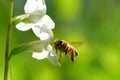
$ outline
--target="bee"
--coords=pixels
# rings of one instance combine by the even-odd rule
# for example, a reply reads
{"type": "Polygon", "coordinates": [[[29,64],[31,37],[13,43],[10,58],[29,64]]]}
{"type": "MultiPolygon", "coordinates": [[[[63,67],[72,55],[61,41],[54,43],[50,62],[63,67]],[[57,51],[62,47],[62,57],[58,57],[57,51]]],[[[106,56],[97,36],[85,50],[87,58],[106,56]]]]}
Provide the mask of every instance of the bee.
{"type": "Polygon", "coordinates": [[[55,40],[54,42],[54,46],[56,50],[56,54],[57,54],[59,50],[60,56],[59,60],[60,58],[59,62],[60,61],[61,64],[62,60],[62,55],[64,52],[66,56],[67,54],[71,56],[71,61],[74,62],[76,55],[77,57],[79,53],[77,51],[70,43],[64,40],[55,40]]]}

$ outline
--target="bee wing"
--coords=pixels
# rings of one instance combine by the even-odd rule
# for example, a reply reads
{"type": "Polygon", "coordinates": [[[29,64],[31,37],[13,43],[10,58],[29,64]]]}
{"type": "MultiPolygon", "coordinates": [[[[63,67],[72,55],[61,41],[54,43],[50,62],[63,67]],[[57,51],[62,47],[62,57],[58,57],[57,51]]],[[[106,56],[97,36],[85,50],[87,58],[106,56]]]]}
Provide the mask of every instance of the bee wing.
{"type": "Polygon", "coordinates": [[[79,41],[75,42],[69,42],[72,46],[76,47],[80,47],[83,43],[84,45],[84,41],[79,41]]]}

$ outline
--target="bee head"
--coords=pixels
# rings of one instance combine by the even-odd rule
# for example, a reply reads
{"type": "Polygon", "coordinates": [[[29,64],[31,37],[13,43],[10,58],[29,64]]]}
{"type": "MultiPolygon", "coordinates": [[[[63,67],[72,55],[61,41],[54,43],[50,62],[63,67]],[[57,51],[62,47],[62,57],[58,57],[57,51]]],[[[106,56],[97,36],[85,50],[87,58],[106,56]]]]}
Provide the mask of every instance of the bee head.
{"type": "Polygon", "coordinates": [[[55,40],[54,43],[54,45],[60,45],[64,42],[61,40],[55,40]]]}

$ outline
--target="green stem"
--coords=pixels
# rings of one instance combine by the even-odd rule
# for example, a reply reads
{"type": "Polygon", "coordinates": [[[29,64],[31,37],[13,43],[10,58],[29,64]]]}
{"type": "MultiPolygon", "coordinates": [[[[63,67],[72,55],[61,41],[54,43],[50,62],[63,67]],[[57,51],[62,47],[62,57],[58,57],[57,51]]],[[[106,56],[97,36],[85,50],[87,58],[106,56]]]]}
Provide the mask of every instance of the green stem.
{"type": "Polygon", "coordinates": [[[5,55],[5,60],[4,73],[4,80],[8,80],[8,71],[9,57],[9,48],[10,40],[10,36],[12,28],[12,21],[13,7],[14,1],[12,0],[10,0],[10,8],[9,6],[10,10],[9,8],[9,13],[8,26],[6,38],[6,42],[5,55]]]}

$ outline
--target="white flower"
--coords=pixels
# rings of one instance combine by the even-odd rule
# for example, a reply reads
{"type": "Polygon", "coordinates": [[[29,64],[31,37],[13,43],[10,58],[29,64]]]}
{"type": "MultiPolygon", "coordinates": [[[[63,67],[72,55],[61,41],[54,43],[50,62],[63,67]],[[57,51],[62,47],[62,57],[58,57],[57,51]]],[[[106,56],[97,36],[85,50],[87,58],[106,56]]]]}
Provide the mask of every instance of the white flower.
{"type": "Polygon", "coordinates": [[[51,18],[47,15],[46,14],[46,5],[44,0],[27,0],[27,1],[24,7],[25,14],[28,14],[27,17],[24,18],[26,19],[22,18],[27,15],[25,15],[23,17],[23,15],[19,17],[23,19],[17,19],[22,21],[20,22],[16,25],[16,27],[17,29],[21,31],[27,31],[31,29],[32,29],[32,30],[37,37],[41,39],[42,42],[43,40],[43,43],[42,43],[37,46],[34,45],[34,47],[29,48],[34,51],[33,52],[32,57],[39,60],[47,58],[51,61],[50,62],[56,65],[60,65],[60,63],[58,61],[57,55],[52,51],[52,47],[49,43],[53,37],[53,34],[52,29],[54,29],[55,25],[55,24],[51,18]],[[40,52],[36,52],[38,51],[40,50],[40,52]]]}
{"type": "Polygon", "coordinates": [[[29,17],[16,25],[16,28],[21,31],[26,31],[32,29],[35,35],[42,40],[44,40],[50,37],[53,37],[53,34],[50,34],[49,31],[51,32],[51,29],[54,29],[55,25],[55,24],[51,18],[47,15],[46,14],[46,8],[45,1],[43,0],[27,0],[27,1],[24,7],[24,10],[26,14],[29,14],[29,17]]]}

